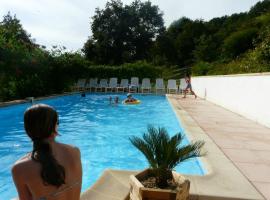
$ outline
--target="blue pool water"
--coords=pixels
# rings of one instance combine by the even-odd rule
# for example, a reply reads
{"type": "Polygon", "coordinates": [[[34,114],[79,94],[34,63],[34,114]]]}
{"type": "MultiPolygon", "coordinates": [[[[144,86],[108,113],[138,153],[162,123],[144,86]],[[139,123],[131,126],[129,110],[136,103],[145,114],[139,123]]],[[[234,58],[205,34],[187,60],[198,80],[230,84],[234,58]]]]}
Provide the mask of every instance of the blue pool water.
{"type": "MultiPolygon", "coordinates": [[[[120,104],[116,106],[108,103],[109,95],[95,94],[87,94],[84,99],[79,94],[67,96],[40,101],[56,108],[60,117],[60,121],[59,132],[61,136],[57,138],[58,141],[74,145],[80,148],[82,157],[83,171],[83,191],[94,183],[106,168],[129,170],[136,170],[145,168],[148,166],[146,161],[142,154],[132,146],[128,139],[131,136],[141,136],[146,129],[148,124],[165,127],[171,135],[183,131],[175,114],[165,96],[144,95],[134,95],[143,102],[138,105],[126,105],[120,104]]],[[[13,163],[26,153],[31,151],[32,143],[26,135],[23,126],[23,114],[25,110],[31,104],[21,104],[14,106],[0,108],[0,199],[11,199],[17,195],[15,187],[13,183],[10,170],[13,163]]],[[[199,160],[194,159],[177,166],[176,171],[186,174],[203,175],[204,173],[199,160]]],[[[126,96],[120,95],[120,100],[123,100],[126,96]]],[[[184,143],[188,143],[187,139],[184,143]]]]}

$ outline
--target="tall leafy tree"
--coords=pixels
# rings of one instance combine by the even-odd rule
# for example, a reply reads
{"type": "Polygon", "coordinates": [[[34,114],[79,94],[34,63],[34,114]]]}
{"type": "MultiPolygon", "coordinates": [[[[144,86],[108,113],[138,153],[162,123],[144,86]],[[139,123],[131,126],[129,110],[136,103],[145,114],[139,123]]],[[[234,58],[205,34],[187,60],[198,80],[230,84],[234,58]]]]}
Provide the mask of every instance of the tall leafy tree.
{"type": "Polygon", "coordinates": [[[265,1],[260,1],[255,5],[253,6],[249,12],[249,16],[250,15],[253,17],[258,16],[265,13],[269,13],[270,11],[270,0],[263,0],[265,1]]]}
{"type": "Polygon", "coordinates": [[[255,40],[257,36],[258,30],[254,28],[250,28],[252,29],[243,30],[235,32],[229,36],[224,40],[223,50],[224,54],[227,58],[234,58],[245,52],[249,49],[253,48],[254,47],[253,42],[253,40],[255,40]]]}
{"type": "Polygon", "coordinates": [[[170,62],[177,65],[182,66],[187,66],[191,64],[194,60],[193,50],[194,51],[196,46],[196,42],[206,31],[204,23],[202,20],[196,20],[194,21],[187,18],[181,18],[171,24],[167,31],[167,35],[169,39],[169,41],[172,41],[173,45],[174,52],[170,58],[170,62]]]}
{"type": "Polygon", "coordinates": [[[4,16],[3,21],[0,22],[0,33],[3,38],[8,41],[9,40],[15,40],[18,42],[19,42],[32,45],[34,44],[31,38],[31,35],[26,32],[23,28],[20,22],[16,17],[17,16],[11,16],[10,12],[8,12],[8,14],[4,16]]]}
{"type": "Polygon", "coordinates": [[[217,43],[215,39],[212,35],[206,35],[204,34],[197,40],[195,49],[193,52],[195,61],[204,61],[211,62],[217,60],[219,56],[217,50],[217,43]]]}
{"type": "Polygon", "coordinates": [[[112,0],[106,4],[105,9],[96,8],[95,14],[92,18],[91,31],[92,29],[92,35],[85,44],[83,50],[87,58],[101,64],[120,64],[126,62],[131,62],[136,60],[147,59],[152,45],[157,36],[165,30],[162,14],[157,6],[152,5],[150,1],[142,2],[140,0],[136,0],[129,5],[125,5],[119,0],[112,0]]]}

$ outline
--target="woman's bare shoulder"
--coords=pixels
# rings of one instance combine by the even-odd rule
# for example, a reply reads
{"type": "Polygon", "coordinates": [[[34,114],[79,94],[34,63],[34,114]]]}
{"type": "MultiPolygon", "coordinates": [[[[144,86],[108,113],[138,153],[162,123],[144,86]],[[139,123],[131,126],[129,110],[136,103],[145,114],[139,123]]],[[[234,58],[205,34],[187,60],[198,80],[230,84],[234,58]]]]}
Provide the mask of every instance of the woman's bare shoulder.
{"type": "Polygon", "coordinates": [[[80,151],[78,147],[66,144],[60,143],[58,143],[62,148],[69,152],[73,154],[81,156],[80,155],[80,151]]]}
{"type": "Polygon", "coordinates": [[[14,164],[14,166],[17,165],[18,166],[25,165],[31,163],[32,163],[31,156],[30,152],[29,154],[24,155],[24,156],[17,160],[14,164]]]}
{"type": "Polygon", "coordinates": [[[30,171],[24,169],[30,169],[31,172],[31,169],[33,169],[39,166],[31,159],[31,154],[26,154],[26,155],[22,157],[18,160],[16,161],[12,167],[12,174],[26,174],[26,171],[30,171]]]}

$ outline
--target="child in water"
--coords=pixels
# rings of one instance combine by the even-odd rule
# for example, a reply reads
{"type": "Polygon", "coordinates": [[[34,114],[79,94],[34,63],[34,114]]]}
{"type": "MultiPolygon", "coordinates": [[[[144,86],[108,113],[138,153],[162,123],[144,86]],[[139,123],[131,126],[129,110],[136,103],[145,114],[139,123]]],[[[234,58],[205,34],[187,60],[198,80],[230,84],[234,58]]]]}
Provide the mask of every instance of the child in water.
{"type": "Polygon", "coordinates": [[[128,92],[127,97],[124,101],[125,103],[130,102],[134,102],[138,100],[134,98],[130,92],[129,94],[128,92]]]}
{"type": "Polygon", "coordinates": [[[119,97],[117,95],[115,98],[115,104],[118,104],[119,102],[119,97]]]}
{"type": "MultiPolygon", "coordinates": [[[[118,104],[119,102],[119,97],[117,95],[114,100],[114,104],[118,104]]],[[[109,98],[109,103],[110,105],[113,104],[111,95],[109,98]]]]}

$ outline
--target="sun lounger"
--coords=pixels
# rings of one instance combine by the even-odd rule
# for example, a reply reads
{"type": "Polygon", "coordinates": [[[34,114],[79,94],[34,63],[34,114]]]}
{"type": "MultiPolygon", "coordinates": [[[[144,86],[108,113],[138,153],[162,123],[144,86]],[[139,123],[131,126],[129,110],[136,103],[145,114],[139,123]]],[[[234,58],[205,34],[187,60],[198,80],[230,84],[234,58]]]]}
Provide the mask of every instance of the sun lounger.
{"type": "Polygon", "coordinates": [[[141,93],[147,92],[145,93],[151,93],[151,86],[150,79],[149,78],[145,78],[142,80],[141,93]]]}
{"type": "Polygon", "coordinates": [[[90,78],[89,82],[86,84],[85,88],[88,90],[92,91],[93,88],[95,92],[96,91],[96,87],[99,85],[97,83],[98,79],[96,78],[90,78]]]}
{"type": "Polygon", "coordinates": [[[81,91],[85,89],[85,87],[86,79],[79,79],[77,83],[77,85],[76,83],[74,87],[75,91],[81,91]]]}
{"type": "Polygon", "coordinates": [[[137,77],[132,77],[131,80],[131,84],[129,86],[129,92],[137,92],[139,88],[139,78],[137,77]]]}
{"type": "Polygon", "coordinates": [[[130,90],[129,89],[129,80],[127,79],[121,79],[120,85],[117,87],[117,92],[120,92],[118,91],[123,92],[130,90]]]}
{"type": "Polygon", "coordinates": [[[115,91],[117,91],[117,85],[118,87],[117,78],[113,77],[115,78],[110,78],[108,87],[106,87],[106,91],[111,90],[112,93],[113,89],[115,91]]]}
{"type": "Polygon", "coordinates": [[[158,91],[163,92],[165,92],[165,88],[163,79],[162,78],[158,78],[157,80],[156,78],[156,86],[155,84],[156,93],[158,93],[158,91]]]}
{"type": "Polygon", "coordinates": [[[98,91],[102,92],[104,88],[104,92],[107,92],[106,87],[107,89],[108,85],[107,79],[101,79],[99,84],[98,85],[96,89],[97,93],[98,91]]]}
{"type": "Polygon", "coordinates": [[[176,84],[176,80],[172,79],[170,79],[168,80],[167,93],[169,93],[169,95],[172,91],[176,94],[178,92],[178,88],[176,84]]]}

